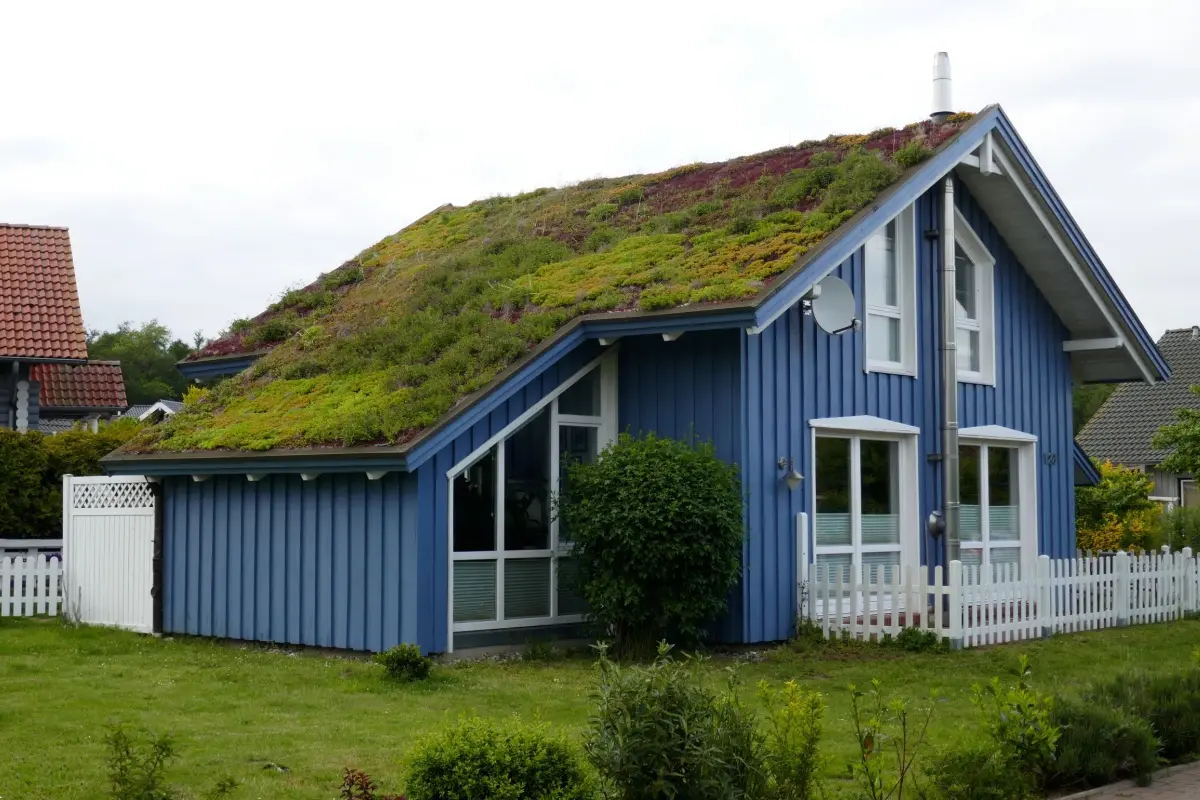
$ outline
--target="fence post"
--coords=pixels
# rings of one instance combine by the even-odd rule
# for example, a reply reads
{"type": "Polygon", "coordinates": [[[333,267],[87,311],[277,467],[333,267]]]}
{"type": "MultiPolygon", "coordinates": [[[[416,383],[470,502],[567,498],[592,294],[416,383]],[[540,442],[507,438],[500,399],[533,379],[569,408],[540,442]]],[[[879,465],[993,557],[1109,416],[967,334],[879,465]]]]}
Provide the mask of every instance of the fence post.
{"type": "Polygon", "coordinates": [[[1179,555],[1182,559],[1181,576],[1182,585],[1181,592],[1181,603],[1185,614],[1197,611],[1197,599],[1194,595],[1194,580],[1195,564],[1193,560],[1193,553],[1191,547],[1184,547],[1179,555]]]}
{"type": "Polygon", "coordinates": [[[949,617],[949,645],[952,650],[962,649],[964,633],[962,629],[962,563],[958,560],[952,560],[949,565],[947,584],[947,610],[949,617]]]}
{"type": "Polygon", "coordinates": [[[1114,557],[1114,611],[1117,626],[1125,626],[1129,624],[1130,606],[1130,557],[1127,551],[1118,551],[1114,557]]]}
{"type": "Polygon", "coordinates": [[[1037,570],[1037,588],[1038,618],[1041,629],[1041,638],[1048,638],[1053,635],[1053,627],[1054,623],[1052,601],[1052,585],[1050,557],[1044,554],[1038,557],[1037,570]]]}

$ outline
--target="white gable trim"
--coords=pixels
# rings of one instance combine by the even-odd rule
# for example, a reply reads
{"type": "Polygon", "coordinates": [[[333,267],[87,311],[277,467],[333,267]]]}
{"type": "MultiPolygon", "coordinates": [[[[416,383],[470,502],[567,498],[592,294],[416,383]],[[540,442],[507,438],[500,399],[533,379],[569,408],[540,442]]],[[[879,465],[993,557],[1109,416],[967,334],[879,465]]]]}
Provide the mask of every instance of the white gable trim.
{"type": "Polygon", "coordinates": [[[959,430],[959,438],[978,440],[1015,442],[1021,443],[1038,442],[1037,435],[997,425],[980,426],[963,428],[959,430]]]}
{"type": "Polygon", "coordinates": [[[141,414],[138,418],[139,421],[143,421],[157,411],[161,411],[167,416],[173,416],[175,412],[167,406],[162,401],[156,401],[151,407],[141,414]]]}
{"type": "Polygon", "coordinates": [[[810,419],[809,426],[818,430],[825,430],[867,433],[886,433],[900,435],[915,435],[921,431],[918,427],[869,415],[859,415],[843,417],[810,419]]]}

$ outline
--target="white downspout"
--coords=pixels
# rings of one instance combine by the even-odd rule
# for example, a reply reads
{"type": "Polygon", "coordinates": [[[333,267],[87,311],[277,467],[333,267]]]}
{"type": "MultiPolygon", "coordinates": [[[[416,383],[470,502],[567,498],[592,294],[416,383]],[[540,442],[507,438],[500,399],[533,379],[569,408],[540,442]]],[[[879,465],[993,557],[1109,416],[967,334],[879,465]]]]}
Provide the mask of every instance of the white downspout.
{"type": "Polygon", "coordinates": [[[960,559],[959,513],[960,501],[957,390],[956,302],[954,185],[952,175],[947,175],[944,180],[942,232],[941,309],[942,407],[943,411],[942,452],[943,513],[945,526],[946,563],[960,559]]]}

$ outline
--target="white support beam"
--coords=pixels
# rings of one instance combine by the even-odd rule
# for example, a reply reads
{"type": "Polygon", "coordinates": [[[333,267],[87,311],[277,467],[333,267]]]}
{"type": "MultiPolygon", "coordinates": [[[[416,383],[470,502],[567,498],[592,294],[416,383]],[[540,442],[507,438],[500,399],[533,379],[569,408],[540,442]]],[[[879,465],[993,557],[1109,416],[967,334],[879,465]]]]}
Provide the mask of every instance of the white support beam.
{"type": "Polygon", "coordinates": [[[676,331],[674,332],[665,332],[661,334],[664,341],[669,342],[673,342],[679,339],[683,335],[684,331],[676,331]]]}
{"type": "Polygon", "coordinates": [[[621,337],[602,337],[598,339],[600,345],[605,347],[610,346],[617,342],[621,337]]]}
{"type": "Polygon", "coordinates": [[[247,473],[246,478],[248,482],[258,482],[266,477],[266,473],[247,473]]]}
{"type": "Polygon", "coordinates": [[[1124,346],[1124,340],[1120,337],[1111,337],[1107,338],[1098,338],[1090,339],[1068,340],[1063,342],[1063,352],[1069,352],[1092,351],[1117,349],[1124,346]]]}
{"type": "Polygon", "coordinates": [[[387,474],[387,470],[380,470],[376,471],[366,471],[366,477],[371,481],[377,481],[383,478],[387,474]]]}
{"type": "Polygon", "coordinates": [[[207,481],[211,478],[211,474],[193,474],[191,477],[194,482],[199,483],[207,481]]]}
{"type": "Polygon", "coordinates": [[[320,475],[322,473],[301,473],[302,481],[308,482],[316,480],[320,475]]]}
{"type": "Polygon", "coordinates": [[[996,166],[993,154],[993,134],[989,131],[985,136],[979,150],[979,171],[984,175],[998,174],[999,170],[996,166]]]}

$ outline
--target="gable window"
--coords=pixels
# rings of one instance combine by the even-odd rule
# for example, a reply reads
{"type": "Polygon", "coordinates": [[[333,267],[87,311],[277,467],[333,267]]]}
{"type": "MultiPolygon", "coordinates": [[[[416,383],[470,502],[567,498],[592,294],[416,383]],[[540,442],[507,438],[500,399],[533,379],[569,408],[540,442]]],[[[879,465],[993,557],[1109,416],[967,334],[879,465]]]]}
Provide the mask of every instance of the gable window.
{"type": "Polygon", "coordinates": [[[955,317],[958,379],[963,382],[987,384],[994,384],[994,325],[993,304],[994,260],[987,249],[960,213],[956,209],[955,226],[955,317]]]}
{"type": "Polygon", "coordinates": [[[616,434],[616,360],[611,354],[586,367],[448,473],[450,484],[451,533],[453,548],[451,563],[451,623],[453,631],[473,631],[581,621],[586,608],[571,582],[576,567],[570,556],[570,537],[552,514],[552,497],[564,490],[563,477],[571,460],[593,461],[616,434]]]}
{"type": "Polygon", "coordinates": [[[813,535],[813,565],[839,571],[845,581],[853,574],[868,582],[893,582],[900,577],[899,568],[919,563],[916,501],[916,428],[867,416],[811,421],[814,430],[813,463],[814,518],[813,535]]]}
{"type": "Polygon", "coordinates": [[[916,356],[915,315],[915,242],[913,213],[911,206],[873,234],[864,245],[864,268],[866,295],[866,366],[868,370],[915,375],[916,356]]]}
{"type": "Polygon", "coordinates": [[[959,451],[961,500],[959,524],[960,534],[960,558],[965,568],[977,570],[983,582],[1003,578],[1008,570],[1017,578],[1029,573],[1037,556],[1037,546],[1035,496],[1036,484],[1034,479],[1036,438],[1028,434],[992,426],[974,429],[964,428],[959,451]]]}

